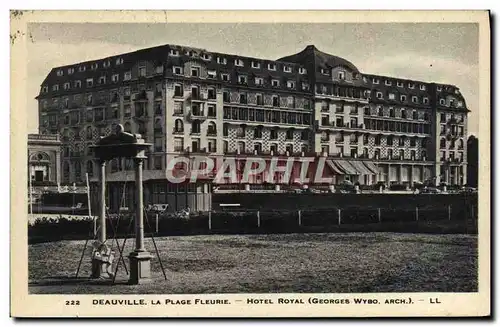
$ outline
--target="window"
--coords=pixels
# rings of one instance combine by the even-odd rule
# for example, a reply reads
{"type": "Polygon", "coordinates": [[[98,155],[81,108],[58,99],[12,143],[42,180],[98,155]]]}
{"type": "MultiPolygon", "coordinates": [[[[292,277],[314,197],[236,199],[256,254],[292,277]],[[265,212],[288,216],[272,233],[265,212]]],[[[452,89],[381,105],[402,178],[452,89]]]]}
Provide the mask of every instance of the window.
{"type": "Polygon", "coordinates": [[[139,67],[139,69],[138,73],[139,77],[145,77],[146,75],[146,67],[142,66],[144,67],[139,67]]]}
{"type": "Polygon", "coordinates": [[[329,70],[324,68],[322,68],[321,71],[322,74],[325,75],[329,75],[329,70]]]}
{"type": "Polygon", "coordinates": [[[208,112],[207,116],[211,118],[216,118],[216,106],[214,105],[208,105],[208,112]]]}
{"type": "Polygon", "coordinates": [[[440,148],[446,148],[446,139],[444,138],[443,137],[440,141],[440,148]]]}
{"type": "Polygon", "coordinates": [[[210,98],[211,100],[216,99],[216,92],[215,88],[208,88],[207,92],[207,96],[209,100],[210,98]]]}
{"type": "Polygon", "coordinates": [[[209,71],[211,70],[207,71],[207,78],[211,79],[215,79],[216,77],[216,71],[209,71]]]}
{"type": "Polygon", "coordinates": [[[225,65],[227,64],[227,60],[226,58],[218,57],[217,58],[217,63],[220,64],[225,65]]]}
{"type": "Polygon", "coordinates": [[[408,86],[410,89],[414,89],[414,84],[410,82],[409,81],[408,86]]]}
{"type": "Polygon", "coordinates": [[[179,56],[179,51],[174,49],[171,49],[169,53],[171,57],[172,56],[179,56]]]}
{"type": "Polygon", "coordinates": [[[158,74],[162,74],[164,70],[163,65],[158,65],[160,66],[156,66],[155,69],[155,73],[158,74]]]}
{"type": "Polygon", "coordinates": [[[200,75],[200,67],[192,67],[191,70],[191,76],[194,77],[199,77],[200,75]]]}
{"type": "Polygon", "coordinates": [[[79,66],[79,72],[84,72],[86,70],[86,66],[82,65],[83,66],[79,66]]]}
{"type": "Polygon", "coordinates": [[[292,68],[289,66],[285,66],[287,65],[283,66],[283,71],[289,73],[293,72],[292,71],[292,68]]]}
{"type": "Polygon", "coordinates": [[[42,89],[42,93],[47,93],[48,91],[48,87],[47,86],[43,86],[42,89]]]}
{"type": "Polygon", "coordinates": [[[92,70],[96,70],[98,67],[98,63],[93,63],[92,65],[91,63],[91,68],[92,70]]]}
{"type": "Polygon", "coordinates": [[[385,85],[390,86],[392,85],[392,82],[389,80],[385,80],[385,85]]]}
{"type": "Polygon", "coordinates": [[[106,68],[110,66],[111,65],[109,60],[103,62],[103,67],[106,68]]]}
{"type": "Polygon", "coordinates": [[[236,66],[243,67],[244,65],[243,61],[240,59],[235,59],[234,63],[235,65],[236,66]]]}
{"type": "Polygon", "coordinates": [[[101,85],[106,83],[106,77],[104,76],[99,77],[99,81],[98,79],[99,84],[101,84],[101,85]]]}
{"type": "Polygon", "coordinates": [[[377,99],[382,99],[383,97],[383,96],[382,92],[377,92],[376,95],[377,99]]]}
{"type": "Polygon", "coordinates": [[[73,74],[74,72],[74,68],[68,68],[67,70],[68,74],[73,74]]]}
{"type": "Polygon", "coordinates": [[[181,75],[182,73],[182,68],[180,67],[174,66],[173,69],[173,74],[177,75],[181,75]]]}
{"type": "Polygon", "coordinates": [[[115,63],[115,65],[119,65],[123,64],[123,58],[116,58],[115,63]]]}
{"type": "Polygon", "coordinates": [[[302,90],[307,91],[311,88],[310,87],[308,83],[302,82],[302,90]]]}
{"type": "Polygon", "coordinates": [[[287,81],[287,88],[291,89],[295,89],[295,81],[287,81]]]}
{"type": "Polygon", "coordinates": [[[414,103],[418,103],[418,97],[416,96],[412,96],[412,102],[414,103]]]}
{"type": "Polygon", "coordinates": [[[395,117],[395,112],[393,108],[391,108],[393,107],[389,108],[389,117],[395,117]]]}
{"type": "Polygon", "coordinates": [[[119,80],[119,74],[113,74],[112,77],[112,81],[113,83],[117,83],[119,80]]]}
{"type": "Polygon", "coordinates": [[[203,60],[209,60],[211,59],[211,55],[206,53],[203,53],[205,54],[201,54],[203,55],[201,56],[203,60]]]}
{"type": "Polygon", "coordinates": [[[406,119],[407,117],[407,115],[405,109],[401,109],[401,117],[402,119],[406,119]]]}
{"type": "Polygon", "coordinates": [[[388,97],[389,97],[390,100],[394,100],[395,98],[395,94],[393,93],[389,93],[388,97]]]}
{"type": "Polygon", "coordinates": [[[240,93],[240,103],[242,104],[246,104],[247,102],[247,97],[245,93],[240,93]]]}
{"type": "Polygon", "coordinates": [[[405,102],[406,100],[406,95],[402,95],[401,94],[400,99],[401,102],[405,102]]]}
{"type": "Polygon", "coordinates": [[[275,71],[276,69],[276,64],[270,63],[268,65],[268,70],[270,70],[275,71]]]}
{"type": "Polygon", "coordinates": [[[400,81],[397,81],[397,87],[403,87],[404,85],[404,83],[400,81]]]}
{"type": "Polygon", "coordinates": [[[230,102],[230,96],[228,91],[223,91],[223,102],[230,102]]]}
{"type": "Polygon", "coordinates": [[[221,77],[223,81],[229,81],[230,79],[230,75],[228,74],[221,74],[221,77]]]}
{"type": "Polygon", "coordinates": [[[57,76],[63,76],[63,70],[58,70],[57,72],[57,76]]]}
{"type": "Polygon", "coordinates": [[[415,109],[412,114],[412,118],[413,120],[417,120],[418,118],[418,113],[415,109]]]}
{"type": "Polygon", "coordinates": [[[424,97],[423,100],[423,104],[429,104],[429,99],[426,97],[424,97]]]}
{"type": "Polygon", "coordinates": [[[279,80],[273,79],[271,82],[272,86],[275,87],[279,87],[280,83],[279,84],[279,80]]]}
{"type": "Polygon", "coordinates": [[[258,85],[263,85],[264,83],[264,79],[261,77],[255,77],[255,84],[258,85]]]}
{"type": "Polygon", "coordinates": [[[440,99],[439,101],[440,105],[445,105],[446,102],[445,99],[440,99]]]}
{"type": "Polygon", "coordinates": [[[132,72],[128,71],[124,73],[124,80],[126,81],[131,80],[131,73],[132,72]]]}
{"type": "Polygon", "coordinates": [[[238,83],[241,84],[247,84],[247,76],[245,75],[239,75],[238,78],[238,83]]]}
{"type": "Polygon", "coordinates": [[[64,88],[65,90],[69,90],[70,88],[70,84],[71,83],[68,82],[64,83],[64,88]]]}
{"type": "Polygon", "coordinates": [[[438,92],[442,91],[442,86],[439,86],[439,84],[436,88],[436,89],[438,92]]]}
{"type": "Polygon", "coordinates": [[[260,64],[261,63],[252,61],[251,66],[253,68],[258,69],[260,68],[260,64]]]}
{"type": "Polygon", "coordinates": [[[373,78],[372,81],[373,84],[379,84],[379,79],[375,78],[373,78]]]}
{"type": "Polygon", "coordinates": [[[178,84],[174,85],[174,96],[177,97],[183,97],[184,93],[183,95],[183,89],[182,85],[178,84]]]}
{"type": "Polygon", "coordinates": [[[305,68],[301,67],[298,69],[299,74],[306,74],[307,72],[307,70],[305,68]]]}
{"type": "Polygon", "coordinates": [[[256,99],[257,105],[263,105],[263,98],[262,94],[256,94],[256,99]]]}
{"type": "Polygon", "coordinates": [[[340,71],[339,73],[338,71],[338,79],[341,80],[345,80],[345,73],[344,71],[340,71]]]}
{"type": "Polygon", "coordinates": [[[58,84],[55,84],[54,86],[53,84],[52,91],[58,91],[59,89],[59,88],[58,84]]]}
{"type": "Polygon", "coordinates": [[[273,96],[272,98],[273,106],[275,107],[279,107],[279,97],[277,96],[273,96]]]}

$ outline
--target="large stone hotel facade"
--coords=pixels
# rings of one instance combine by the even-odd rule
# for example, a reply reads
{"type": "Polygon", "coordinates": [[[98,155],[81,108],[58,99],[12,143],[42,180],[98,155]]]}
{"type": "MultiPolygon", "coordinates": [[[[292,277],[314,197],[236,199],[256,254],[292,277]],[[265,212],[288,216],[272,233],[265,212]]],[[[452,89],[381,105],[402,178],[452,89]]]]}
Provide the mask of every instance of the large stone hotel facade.
{"type": "MultiPolygon", "coordinates": [[[[365,73],[345,59],[322,52],[312,45],[298,53],[275,60],[246,57],[175,45],[164,45],[91,61],[53,68],[43,82],[38,97],[40,134],[59,134],[62,142],[61,165],[61,182],[77,182],[85,179],[85,173],[96,178],[98,170],[89,146],[113,130],[113,124],[123,124],[126,131],[140,134],[153,144],[145,164],[144,180],[153,184],[147,188],[153,202],[162,202],[154,194],[168,194],[171,186],[165,183],[167,161],[174,156],[210,156],[216,158],[233,157],[242,163],[249,157],[326,157],[328,174],[334,175],[334,184],[347,179],[362,184],[373,184],[379,181],[409,185],[432,179],[435,183],[465,184],[467,173],[466,143],[468,110],[464,98],[456,86],[365,73]]],[[[127,160],[115,160],[108,165],[107,180],[111,182],[133,181],[132,164],[127,160]]],[[[261,184],[265,177],[257,176],[250,181],[251,187],[261,184]]]]}

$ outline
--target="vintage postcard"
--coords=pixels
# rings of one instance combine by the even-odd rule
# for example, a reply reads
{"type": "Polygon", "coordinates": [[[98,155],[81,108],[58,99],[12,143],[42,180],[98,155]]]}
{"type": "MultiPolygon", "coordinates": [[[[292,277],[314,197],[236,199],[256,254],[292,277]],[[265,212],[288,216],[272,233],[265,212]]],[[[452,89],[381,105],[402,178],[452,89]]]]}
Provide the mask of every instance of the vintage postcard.
{"type": "Polygon", "coordinates": [[[487,11],[12,11],[11,19],[11,316],[22,317],[490,317],[490,25],[487,11]]]}

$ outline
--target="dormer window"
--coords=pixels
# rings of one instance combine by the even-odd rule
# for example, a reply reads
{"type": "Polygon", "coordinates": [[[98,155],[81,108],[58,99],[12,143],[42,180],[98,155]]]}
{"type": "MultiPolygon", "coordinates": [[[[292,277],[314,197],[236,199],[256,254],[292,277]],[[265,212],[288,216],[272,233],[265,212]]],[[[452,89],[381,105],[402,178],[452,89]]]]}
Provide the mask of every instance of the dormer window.
{"type": "Polygon", "coordinates": [[[429,99],[426,97],[424,97],[423,100],[423,104],[429,104],[429,99]]]}
{"type": "Polygon", "coordinates": [[[401,102],[405,102],[406,100],[406,95],[402,95],[401,94],[400,99],[401,102]]]}
{"type": "Polygon", "coordinates": [[[235,59],[234,63],[235,65],[236,66],[243,67],[244,65],[243,61],[240,59],[235,59]]]}
{"type": "Polygon", "coordinates": [[[296,84],[295,81],[287,81],[287,88],[291,89],[295,89],[296,84]]]}
{"type": "Polygon", "coordinates": [[[205,60],[211,60],[211,55],[210,55],[206,53],[202,54],[202,59],[205,60]]]}
{"type": "Polygon", "coordinates": [[[199,77],[200,75],[200,67],[192,67],[191,70],[191,76],[194,77],[199,77]]]}
{"type": "Polygon", "coordinates": [[[132,72],[128,71],[124,73],[124,80],[126,81],[131,80],[131,73],[132,72]]]}
{"type": "Polygon", "coordinates": [[[221,79],[224,81],[229,81],[230,79],[230,75],[226,73],[222,73],[224,74],[221,74],[221,79]]]}
{"type": "Polygon", "coordinates": [[[373,84],[379,84],[379,79],[377,78],[373,78],[372,81],[373,84]]]}
{"type": "Polygon", "coordinates": [[[321,69],[321,74],[325,75],[329,75],[329,70],[324,68],[321,69]]]}
{"type": "Polygon", "coordinates": [[[462,101],[458,101],[457,103],[457,107],[460,107],[458,108],[463,107],[463,102],[462,101]]]}
{"type": "Polygon", "coordinates": [[[376,95],[377,99],[383,99],[383,93],[381,92],[377,92],[376,95]]]}
{"type": "Polygon", "coordinates": [[[255,79],[255,83],[256,85],[260,85],[260,86],[264,84],[264,79],[261,77],[256,77],[255,79]]]}
{"type": "Polygon", "coordinates": [[[307,72],[307,70],[305,68],[301,67],[298,69],[299,74],[306,74],[307,72]]]}
{"type": "Polygon", "coordinates": [[[123,63],[123,58],[119,57],[121,58],[116,58],[115,63],[115,65],[122,65],[123,63]]]}
{"type": "Polygon", "coordinates": [[[442,86],[438,86],[440,85],[436,86],[436,90],[439,92],[443,91],[442,90],[442,86]]]}
{"type": "Polygon", "coordinates": [[[58,70],[57,72],[57,76],[63,76],[63,70],[58,70]]]}
{"type": "Polygon", "coordinates": [[[268,70],[270,70],[275,71],[276,69],[276,64],[270,63],[268,65],[268,70]]]}
{"type": "Polygon", "coordinates": [[[111,65],[109,60],[108,60],[104,62],[103,63],[103,67],[106,68],[110,66],[111,65]]]}
{"type": "Polygon", "coordinates": [[[423,84],[420,85],[420,90],[425,91],[426,90],[426,86],[423,84]]]}
{"type": "Polygon", "coordinates": [[[93,63],[92,65],[91,63],[91,68],[92,70],[96,70],[98,67],[98,63],[93,63]]]}
{"type": "Polygon", "coordinates": [[[218,57],[217,58],[217,63],[220,64],[225,65],[227,64],[227,60],[226,58],[218,57]]]}
{"type": "Polygon", "coordinates": [[[207,71],[207,78],[211,79],[215,79],[216,77],[216,71],[209,71],[211,70],[207,71]]]}
{"type": "Polygon", "coordinates": [[[414,103],[418,103],[418,97],[416,96],[412,96],[412,102],[414,103]]]}
{"type": "Polygon", "coordinates": [[[292,71],[292,68],[289,66],[283,66],[283,71],[289,73],[293,72],[292,71]]]}
{"type": "Polygon", "coordinates": [[[65,90],[69,90],[70,88],[70,84],[71,83],[68,82],[64,83],[64,88],[65,90]]]}
{"type": "Polygon", "coordinates": [[[59,89],[59,88],[58,84],[55,84],[54,86],[53,84],[52,91],[58,91],[59,89]]]}
{"type": "Polygon", "coordinates": [[[105,84],[106,82],[106,78],[105,76],[101,76],[100,78],[99,76],[99,84],[105,84]]]}
{"type": "Polygon", "coordinates": [[[185,55],[189,57],[193,56],[193,52],[189,50],[188,49],[185,53],[185,55]]]}
{"type": "Polygon", "coordinates": [[[440,99],[439,101],[440,105],[445,105],[446,103],[445,99],[440,99]]]}
{"type": "Polygon", "coordinates": [[[238,83],[241,84],[247,84],[247,76],[245,75],[239,75],[238,78],[238,83]]]}
{"type": "Polygon", "coordinates": [[[345,80],[345,73],[344,71],[340,71],[339,73],[338,71],[338,79],[341,80],[345,80]]]}
{"type": "Polygon", "coordinates": [[[392,85],[392,82],[389,80],[385,80],[385,85],[390,86],[392,85]]]}
{"type": "Polygon", "coordinates": [[[93,85],[93,78],[88,78],[86,81],[87,88],[88,87],[92,87],[93,85]]]}
{"type": "Polygon", "coordinates": [[[302,82],[302,90],[307,91],[311,88],[310,87],[308,83],[302,82]]]}
{"type": "Polygon", "coordinates": [[[389,93],[388,96],[389,99],[391,100],[395,100],[395,94],[393,93],[389,93]]]}
{"type": "Polygon", "coordinates": [[[271,80],[271,85],[274,87],[279,87],[280,84],[279,81],[280,80],[274,79],[271,80]]]}
{"type": "Polygon", "coordinates": [[[408,86],[410,89],[414,89],[414,84],[410,82],[409,84],[408,82],[408,86]]]}
{"type": "Polygon", "coordinates": [[[174,66],[173,69],[173,74],[177,75],[181,75],[182,73],[182,67],[174,66]]]}
{"type": "Polygon", "coordinates": [[[119,80],[119,74],[113,74],[112,77],[112,81],[113,83],[117,83],[119,80]]]}
{"type": "Polygon", "coordinates": [[[252,61],[251,66],[251,67],[256,69],[260,69],[260,64],[261,63],[252,61]]]}
{"type": "Polygon", "coordinates": [[[159,65],[155,67],[155,73],[158,74],[162,74],[164,70],[164,69],[163,65],[159,65]]]}
{"type": "Polygon", "coordinates": [[[80,80],[76,80],[74,83],[74,87],[77,88],[81,88],[81,81],[80,80]]]}
{"type": "Polygon", "coordinates": [[[397,81],[397,87],[404,87],[404,83],[400,81],[397,81]]]}
{"type": "Polygon", "coordinates": [[[169,53],[170,56],[179,56],[179,51],[174,49],[171,49],[169,53]]]}
{"type": "Polygon", "coordinates": [[[138,73],[139,77],[145,77],[146,75],[146,67],[144,66],[140,67],[139,66],[139,70],[138,73]]]}
{"type": "Polygon", "coordinates": [[[79,72],[84,72],[86,69],[87,68],[83,65],[81,66],[79,66],[79,72]]]}
{"type": "Polygon", "coordinates": [[[47,93],[48,91],[48,87],[47,86],[43,86],[42,89],[42,93],[47,93]]]}
{"type": "Polygon", "coordinates": [[[68,68],[67,71],[68,74],[73,74],[74,72],[74,68],[68,68]]]}

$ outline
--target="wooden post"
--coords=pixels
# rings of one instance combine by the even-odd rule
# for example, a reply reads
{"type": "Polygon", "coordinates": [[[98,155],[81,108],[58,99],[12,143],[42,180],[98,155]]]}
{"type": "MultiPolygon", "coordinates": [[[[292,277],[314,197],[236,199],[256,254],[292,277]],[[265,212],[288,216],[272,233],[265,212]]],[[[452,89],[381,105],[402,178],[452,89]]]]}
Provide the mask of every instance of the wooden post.
{"type": "Polygon", "coordinates": [[[341,209],[339,209],[341,208],[337,209],[338,213],[338,225],[341,225],[341,209]]]}
{"type": "Polygon", "coordinates": [[[29,166],[29,196],[30,210],[30,214],[33,214],[33,203],[32,186],[32,179],[31,170],[31,166],[29,166]]]}
{"type": "Polygon", "coordinates": [[[159,215],[160,214],[156,213],[155,218],[156,222],[155,220],[156,226],[156,232],[158,235],[159,229],[159,215]]]}
{"type": "Polygon", "coordinates": [[[212,213],[213,212],[209,211],[208,216],[208,227],[211,232],[212,229],[212,213]]]}
{"type": "Polygon", "coordinates": [[[448,220],[451,220],[451,205],[448,205],[448,220]]]}
{"type": "Polygon", "coordinates": [[[380,208],[376,209],[378,210],[378,220],[380,224],[381,222],[381,209],[380,208]]]}
{"type": "Polygon", "coordinates": [[[416,221],[418,221],[418,207],[416,207],[416,221]]]}
{"type": "MultiPolygon", "coordinates": [[[[91,203],[90,194],[89,177],[87,172],[86,175],[86,181],[88,206],[88,211],[89,219],[92,219],[91,210],[91,203]]],[[[97,223],[96,219],[93,219],[93,235],[95,238],[97,231],[97,223]]]]}
{"type": "Polygon", "coordinates": [[[260,211],[257,211],[257,226],[259,229],[261,224],[260,217],[260,211]]]}
{"type": "Polygon", "coordinates": [[[301,214],[301,210],[298,210],[298,225],[301,226],[302,224],[301,214]]]}

